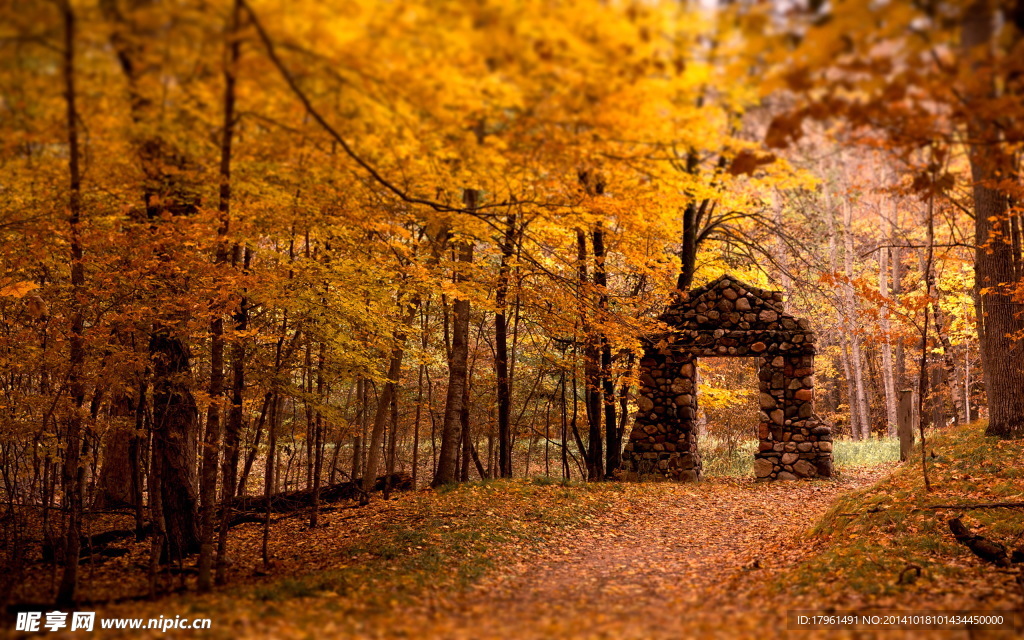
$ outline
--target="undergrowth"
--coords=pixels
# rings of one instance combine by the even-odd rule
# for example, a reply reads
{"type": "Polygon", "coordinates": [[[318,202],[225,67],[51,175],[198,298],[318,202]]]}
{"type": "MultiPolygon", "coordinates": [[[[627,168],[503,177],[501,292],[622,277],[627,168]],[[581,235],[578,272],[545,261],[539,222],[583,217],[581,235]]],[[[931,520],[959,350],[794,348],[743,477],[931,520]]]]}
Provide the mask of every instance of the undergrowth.
{"type": "MultiPolygon", "coordinates": [[[[949,590],[967,580],[987,584],[993,580],[994,568],[979,561],[967,548],[957,543],[949,531],[948,520],[958,516],[975,532],[1014,548],[1024,536],[1024,512],[1020,509],[990,508],[978,510],[967,505],[1024,499],[1024,482],[1019,471],[1024,465],[1024,453],[1020,441],[1002,441],[984,435],[984,424],[977,424],[948,428],[929,436],[925,459],[933,491],[925,490],[919,450],[887,477],[873,485],[841,497],[810,533],[811,541],[822,545],[819,553],[775,579],[775,589],[802,592],[840,591],[882,596],[922,589],[949,590]],[[966,505],[962,508],[929,509],[936,505],[966,505]],[[822,576],[830,576],[824,584],[822,576]]],[[[849,447],[847,461],[869,459],[875,455],[866,443],[848,443],[862,446],[849,447]]]]}

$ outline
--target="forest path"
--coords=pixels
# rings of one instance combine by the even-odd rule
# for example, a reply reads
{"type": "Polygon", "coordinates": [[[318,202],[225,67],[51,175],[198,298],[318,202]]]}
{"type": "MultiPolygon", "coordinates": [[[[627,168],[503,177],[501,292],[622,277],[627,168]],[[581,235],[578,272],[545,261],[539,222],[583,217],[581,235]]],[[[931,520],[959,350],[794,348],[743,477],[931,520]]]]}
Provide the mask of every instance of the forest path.
{"type": "Polygon", "coordinates": [[[744,586],[770,579],[777,571],[798,561],[806,554],[801,549],[803,535],[825,512],[839,494],[878,480],[885,468],[853,471],[838,481],[759,484],[744,480],[715,480],[689,485],[665,484],[625,501],[591,520],[591,526],[576,528],[552,543],[537,557],[497,572],[455,603],[455,608],[435,612],[430,624],[431,636],[451,638],[536,638],[767,637],[779,632],[765,626],[759,613],[735,597],[744,586]],[[728,628],[721,626],[726,618],[732,619],[728,628]]]}

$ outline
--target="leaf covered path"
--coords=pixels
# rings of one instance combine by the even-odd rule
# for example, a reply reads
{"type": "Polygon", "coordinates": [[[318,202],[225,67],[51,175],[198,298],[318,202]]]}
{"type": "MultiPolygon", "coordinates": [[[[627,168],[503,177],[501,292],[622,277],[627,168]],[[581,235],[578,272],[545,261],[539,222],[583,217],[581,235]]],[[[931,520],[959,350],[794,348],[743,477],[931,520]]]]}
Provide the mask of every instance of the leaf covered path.
{"type": "Polygon", "coordinates": [[[590,637],[629,638],[714,636],[747,637],[781,634],[785,610],[763,602],[753,608],[742,600],[743,590],[803,558],[804,535],[839,494],[879,478],[882,469],[851,474],[836,482],[756,484],[746,481],[711,481],[693,485],[666,484],[640,493],[626,486],[621,508],[592,517],[591,526],[577,528],[545,549],[540,556],[496,573],[459,601],[431,613],[428,626],[437,637],[466,638],[543,638],[590,637]]]}

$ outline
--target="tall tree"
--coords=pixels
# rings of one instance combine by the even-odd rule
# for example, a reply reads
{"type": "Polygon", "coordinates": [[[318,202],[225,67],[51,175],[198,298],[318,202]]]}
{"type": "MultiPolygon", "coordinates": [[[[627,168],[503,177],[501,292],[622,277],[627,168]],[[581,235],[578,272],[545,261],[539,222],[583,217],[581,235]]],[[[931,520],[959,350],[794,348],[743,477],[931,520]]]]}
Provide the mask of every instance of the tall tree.
{"type": "Polygon", "coordinates": [[[75,602],[77,595],[83,495],[83,467],[81,463],[81,452],[84,441],[82,419],[85,394],[84,367],[85,360],[84,333],[84,313],[80,306],[85,298],[84,255],[81,230],[82,218],[80,155],[78,133],[79,116],[76,104],[75,69],[75,14],[69,0],[61,0],[58,4],[63,24],[63,43],[62,70],[66,111],[66,123],[68,147],[68,214],[67,221],[70,240],[69,261],[72,291],[72,315],[70,333],[68,384],[72,402],[68,423],[63,471],[63,480],[68,517],[65,542],[64,568],[57,596],[58,604],[67,605],[75,602]]]}
{"type": "MultiPolygon", "coordinates": [[[[224,317],[217,308],[210,322],[210,356],[209,401],[202,459],[201,490],[201,529],[198,585],[201,592],[211,590],[213,583],[214,541],[217,510],[216,494],[219,456],[221,448],[221,416],[225,377],[224,366],[224,317]]],[[[229,255],[227,235],[230,229],[231,183],[232,148],[235,122],[235,96],[236,74],[240,49],[239,26],[241,15],[241,3],[236,1],[233,5],[228,30],[223,74],[224,80],[224,91],[219,174],[220,181],[218,206],[219,222],[215,264],[218,276],[227,265],[229,255]]]]}
{"type": "MultiPolygon", "coordinates": [[[[470,301],[467,292],[463,291],[457,295],[453,304],[452,338],[451,357],[449,364],[449,379],[445,405],[438,465],[432,484],[438,486],[458,480],[458,449],[461,436],[461,417],[468,389],[469,330],[470,326],[470,301]]],[[[458,242],[458,260],[456,264],[455,284],[465,283],[469,276],[467,272],[473,260],[473,239],[467,238],[458,242]]],[[[464,202],[469,209],[476,209],[479,193],[473,189],[465,189],[464,202]]],[[[471,443],[467,441],[462,446],[470,447],[471,443]]]]}
{"type": "Polygon", "coordinates": [[[511,211],[507,216],[501,244],[501,259],[495,296],[495,358],[497,415],[498,427],[498,465],[500,477],[512,477],[512,471],[510,417],[511,383],[509,372],[507,305],[511,264],[516,236],[517,214],[511,211]]]}
{"type": "MultiPolygon", "coordinates": [[[[963,56],[970,64],[973,79],[967,87],[969,148],[969,159],[973,184],[976,256],[975,260],[976,286],[980,309],[977,320],[989,414],[988,434],[1005,438],[1024,437],[1024,362],[1024,305],[1017,300],[1008,284],[1017,282],[1021,259],[1020,251],[1013,248],[1013,234],[1007,232],[1019,213],[1010,211],[1008,194],[1000,187],[1000,182],[1014,174],[1012,152],[1002,140],[1003,136],[991,110],[1002,80],[996,76],[997,71],[992,58],[996,35],[997,4],[989,0],[979,0],[965,9],[962,27],[963,56]]],[[[1005,29],[1011,31],[1012,39],[1005,48],[1012,53],[1024,27],[1004,20],[1005,29]]],[[[1020,3],[1011,3],[1005,17],[1020,15],[1020,3]]]]}
{"type": "MultiPolygon", "coordinates": [[[[143,176],[142,193],[143,215],[154,228],[159,226],[163,216],[190,215],[197,210],[198,198],[195,185],[190,182],[191,162],[162,133],[161,121],[165,116],[159,73],[161,67],[153,50],[158,45],[158,35],[151,16],[155,8],[139,0],[129,0],[126,7],[118,0],[104,0],[100,5],[111,26],[111,42],[127,86],[129,107],[134,129],[134,146],[143,176]]],[[[181,333],[182,318],[173,314],[164,316],[154,323],[149,342],[152,369],[153,451],[160,475],[168,551],[171,558],[180,558],[199,549],[198,495],[196,484],[196,446],[199,429],[198,409],[193,394],[191,349],[181,333]]],[[[164,249],[157,249],[169,287],[175,286],[173,256],[164,249]]]]}

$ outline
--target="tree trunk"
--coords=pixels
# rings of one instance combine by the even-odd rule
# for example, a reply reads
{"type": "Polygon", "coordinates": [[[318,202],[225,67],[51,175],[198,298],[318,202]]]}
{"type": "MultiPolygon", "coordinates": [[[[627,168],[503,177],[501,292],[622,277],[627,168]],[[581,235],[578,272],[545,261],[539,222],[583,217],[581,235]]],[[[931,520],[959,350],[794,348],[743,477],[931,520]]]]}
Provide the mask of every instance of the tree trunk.
{"type": "MultiPolygon", "coordinates": [[[[899,298],[903,292],[902,281],[903,275],[902,246],[895,246],[892,250],[891,264],[892,272],[892,297],[898,304],[899,298]]],[[[906,362],[905,349],[902,339],[896,342],[893,355],[894,359],[894,369],[895,377],[894,381],[896,388],[901,390],[908,387],[906,376],[906,362]]],[[[895,230],[891,237],[895,240],[895,230]]]]}
{"type": "Polygon", "coordinates": [[[278,424],[280,413],[280,397],[276,392],[271,402],[268,432],[268,451],[266,461],[264,489],[265,493],[265,511],[262,532],[261,554],[264,570],[268,570],[271,566],[269,547],[269,541],[270,519],[272,506],[271,502],[275,489],[276,481],[278,424]]]}
{"type": "Polygon", "coordinates": [[[599,364],[600,353],[594,342],[587,308],[589,275],[586,264],[587,260],[586,237],[582,230],[577,230],[578,268],[578,297],[580,301],[581,331],[584,343],[583,355],[584,359],[584,403],[589,426],[586,456],[589,482],[599,480],[603,477],[603,464],[601,422],[601,401],[599,364]]]}
{"type": "MultiPolygon", "coordinates": [[[[600,374],[603,399],[605,431],[605,447],[606,459],[604,472],[606,478],[611,477],[620,464],[621,444],[616,415],[614,380],[612,376],[612,360],[611,347],[606,330],[602,328],[599,338],[601,355],[600,374]]],[[[592,233],[595,267],[594,280],[598,293],[599,322],[606,326],[609,320],[609,301],[603,226],[599,221],[592,233]]]]}
{"type": "Polygon", "coordinates": [[[859,423],[858,427],[861,439],[867,439],[870,435],[870,414],[865,392],[864,375],[864,361],[859,338],[853,328],[856,322],[857,302],[854,293],[852,282],[853,276],[853,245],[852,222],[852,206],[844,199],[841,205],[843,209],[844,261],[845,280],[842,288],[847,309],[848,325],[851,330],[849,334],[851,364],[853,371],[856,396],[850,400],[857,403],[857,413],[859,417],[859,423]]]}
{"type": "MultiPolygon", "coordinates": [[[[1012,165],[994,122],[984,114],[986,109],[968,108],[968,136],[974,143],[969,146],[969,159],[972,173],[975,216],[975,281],[980,310],[977,318],[983,372],[989,411],[989,422],[985,434],[1002,438],[1024,438],[1024,342],[1018,338],[1024,330],[1024,305],[1015,301],[1008,286],[1013,286],[1020,257],[1014,250],[1009,229],[1010,212],[1007,195],[997,188],[998,181],[1007,179],[1007,171],[1012,165]]],[[[965,10],[962,40],[965,55],[972,58],[973,76],[978,83],[967,100],[983,101],[995,97],[995,85],[983,61],[977,59],[977,49],[991,44],[994,37],[995,17],[992,2],[980,1],[965,10]]]]}
{"type": "Polygon", "coordinates": [[[84,315],[80,305],[86,297],[81,232],[81,179],[79,163],[78,116],[76,105],[75,74],[75,16],[69,0],[62,0],[59,5],[63,21],[63,74],[65,96],[67,136],[69,148],[68,165],[69,192],[68,197],[68,222],[70,253],[69,258],[72,289],[72,300],[69,355],[68,386],[72,402],[66,438],[64,462],[62,477],[68,514],[63,572],[57,594],[57,604],[63,606],[73,605],[77,598],[78,576],[83,500],[82,490],[84,469],[81,464],[81,454],[83,439],[82,411],[85,396],[84,375],[85,352],[84,337],[84,315]]]}
{"type": "MultiPolygon", "coordinates": [[[[891,334],[892,329],[887,309],[881,309],[880,326],[884,335],[882,346],[882,367],[887,423],[887,435],[895,438],[897,426],[897,401],[894,366],[893,362],[891,334]]],[[[889,299],[890,295],[888,280],[888,264],[889,250],[886,246],[879,249],[879,287],[880,293],[884,298],[889,299]]]]}
{"type": "Polygon", "coordinates": [[[367,395],[365,378],[361,376],[357,380],[357,387],[356,391],[357,399],[357,403],[356,424],[358,428],[358,432],[353,438],[353,447],[351,471],[350,477],[354,480],[362,477],[362,473],[363,445],[367,431],[366,411],[367,403],[367,395]]]}
{"type": "MultiPolygon", "coordinates": [[[[461,433],[461,416],[466,395],[468,382],[469,331],[470,321],[470,302],[463,292],[453,303],[451,358],[449,364],[449,381],[446,398],[437,471],[432,483],[434,487],[456,481],[458,469],[458,449],[461,433]]],[[[473,241],[467,239],[460,243],[459,262],[464,267],[456,272],[456,284],[467,282],[468,276],[463,269],[468,269],[473,259],[473,241]]],[[[464,199],[468,208],[475,208],[478,194],[475,190],[466,189],[464,199]]]]}
{"type": "MultiPolygon", "coordinates": [[[[179,559],[199,549],[198,505],[195,472],[196,447],[199,435],[197,407],[193,398],[189,347],[177,328],[185,318],[164,316],[154,323],[149,344],[153,375],[153,451],[159,461],[168,556],[179,559]]],[[[152,47],[160,40],[155,26],[140,19],[136,2],[124,13],[118,1],[101,2],[101,9],[112,25],[110,41],[126,80],[132,121],[137,130],[134,146],[142,176],[142,198],[145,219],[156,225],[163,214],[188,215],[198,210],[198,190],[189,175],[190,165],[187,155],[160,134],[159,120],[165,116],[161,82],[161,62],[154,62],[152,47]]],[[[169,263],[173,258],[160,252],[161,262],[169,263]]]]}
{"type": "Polygon", "coordinates": [[[321,485],[322,469],[324,457],[325,438],[322,412],[320,407],[326,400],[325,395],[325,385],[324,371],[326,359],[326,344],[322,341],[319,345],[316,382],[316,396],[318,405],[315,413],[313,435],[313,450],[312,479],[313,503],[310,518],[310,529],[318,526],[320,503],[319,489],[321,485]]]}
{"type": "MultiPolygon", "coordinates": [[[[239,446],[243,422],[243,405],[245,382],[245,344],[242,338],[236,338],[231,347],[231,404],[224,436],[224,454],[222,462],[222,502],[226,505],[235,497],[238,478],[239,446]]],[[[218,544],[216,564],[216,583],[221,585],[227,582],[227,549],[228,523],[231,509],[225,506],[223,510],[218,538],[218,544]]],[[[245,332],[248,327],[248,297],[242,296],[234,317],[235,332],[245,332]]],[[[252,251],[246,248],[241,259],[243,272],[248,271],[252,251]]],[[[233,252],[233,261],[237,264],[242,250],[236,243],[233,252]]]]}
{"type": "Polygon", "coordinates": [[[460,442],[462,443],[460,452],[461,457],[459,478],[461,482],[469,482],[472,441],[472,437],[470,423],[470,392],[472,373],[472,367],[468,367],[466,383],[463,387],[463,397],[459,413],[459,419],[461,431],[460,442]]]}
{"type": "MultiPolygon", "coordinates": [[[[222,315],[218,310],[210,322],[210,338],[211,342],[210,361],[209,402],[202,460],[201,497],[200,557],[198,563],[198,589],[202,592],[209,591],[213,585],[214,543],[217,504],[216,493],[218,466],[221,443],[221,407],[224,391],[224,321],[222,315]]],[[[241,45],[237,37],[241,8],[240,0],[233,2],[232,14],[227,36],[225,65],[223,72],[225,82],[223,111],[220,166],[218,246],[215,261],[218,273],[224,269],[228,260],[227,236],[230,226],[231,170],[235,96],[235,74],[241,45]]]]}
{"type": "Polygon", "coordinates": [[[195,476],[196,464],[197,408],[190,389],[190,357],[187,347],[164,326],[153,331],[150,341],[150,352],[153,364],[153,446],[161,479],[162,500],[169,559],[181,559],[199,549],[198,503],[195,476]]]}
{"type": "Polygon", "coordinates": [[[495,356],[497,407],[498,437],[499,477],[512,477],[511,459],[510,412],[511,379],[509,379],[507,333],[507,295],[515,235],[516,215],[511,213],[507,218],[505,232],[501,247],[502,254],[496,291],[495,338],[496,352],[495,356]]]}

